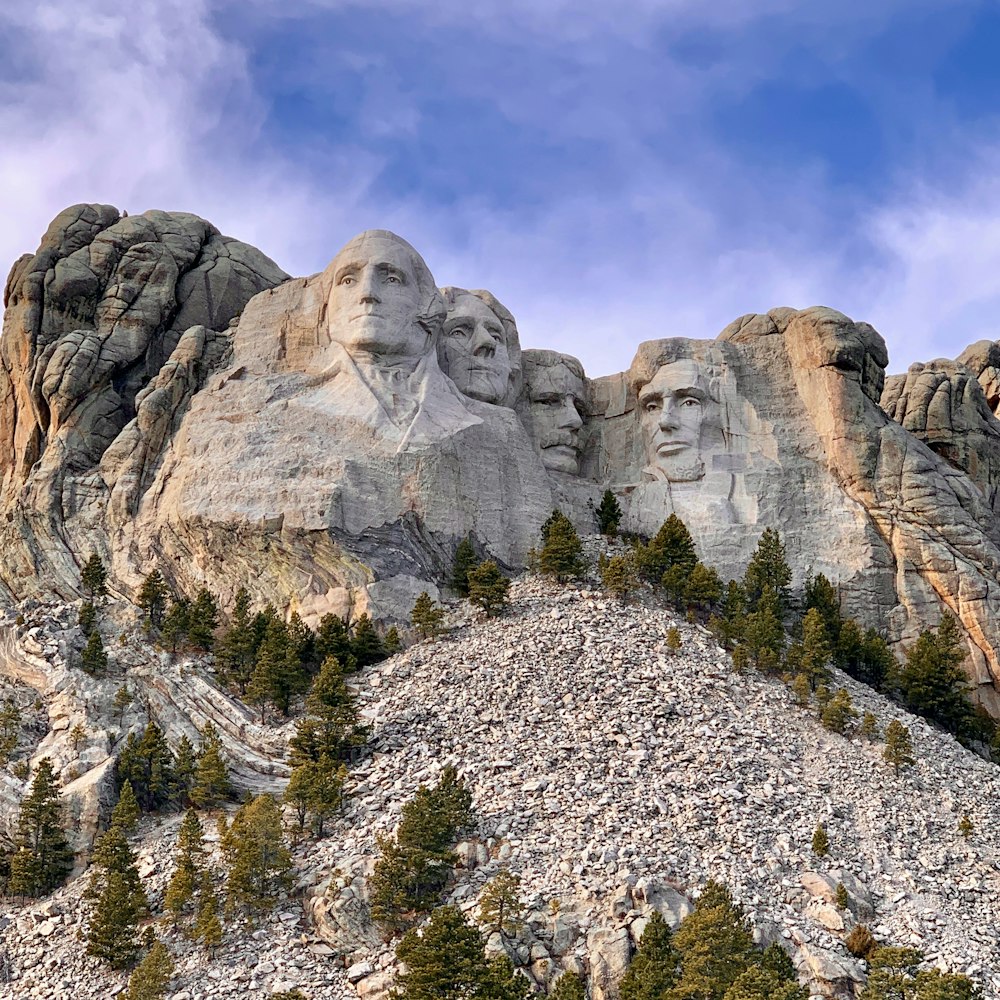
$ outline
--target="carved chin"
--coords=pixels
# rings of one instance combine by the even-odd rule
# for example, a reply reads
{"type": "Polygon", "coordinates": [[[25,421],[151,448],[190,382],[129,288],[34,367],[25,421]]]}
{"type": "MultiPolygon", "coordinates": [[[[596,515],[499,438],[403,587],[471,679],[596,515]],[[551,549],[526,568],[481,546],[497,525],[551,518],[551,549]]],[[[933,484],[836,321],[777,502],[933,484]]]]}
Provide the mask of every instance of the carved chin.
{"type": "Polygon", "coordinates": [[[543,466],[548,470],[577,475],[579,471],[579,453],[574,449],[565,445],[556,445],[541,449],[541,458],[543,466]]]}
{"type": "Polygon", "coordinates": [[[505,380],[502,384],[500,378],[487,375],[472,375],[468,378],[466,385],[459,387],[464,394],[474,399],[487,403],[496,404],[502,400],[506,386],[505,380]]]}
{"type": "Polygon", "coordinates": [[[705,474],[704,463],[699,459],[688,459],[671,461],[663,456],[658,456],[656,461],[646,470],[654,480],[673,482],[693,482],[702,479],[705,474]]]}

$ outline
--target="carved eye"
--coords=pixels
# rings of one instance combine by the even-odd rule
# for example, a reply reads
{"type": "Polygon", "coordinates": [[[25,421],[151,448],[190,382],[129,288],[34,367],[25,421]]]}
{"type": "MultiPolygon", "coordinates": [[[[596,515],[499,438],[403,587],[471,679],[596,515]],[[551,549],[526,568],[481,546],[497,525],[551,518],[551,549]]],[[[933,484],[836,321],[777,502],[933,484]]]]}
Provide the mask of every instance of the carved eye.
{"type": "Polygon", "coordinates": [[[682,405],[686,407],[699,406],[701,405],[700,401],[694,397],[687,397],[682,401],[682,405]]]}
{"type": "Polygon", "coordinates": [[[345,286],[353,284],[355,279],[353,275],[348,274],[341,277],[338,285],[345,286]]]}
{"type": "Polygon", "coordinates": [[[401,283],[400,279],[397,275],[389,274],[386,278],[387,283],[397,284],[401,283]]]}
{"type": "Polygon", "coordinates": [[[644,405],[645,412],[650,413],[654,412],[659,409],[659,403],[655,400],[649,400],[644,405]]]}

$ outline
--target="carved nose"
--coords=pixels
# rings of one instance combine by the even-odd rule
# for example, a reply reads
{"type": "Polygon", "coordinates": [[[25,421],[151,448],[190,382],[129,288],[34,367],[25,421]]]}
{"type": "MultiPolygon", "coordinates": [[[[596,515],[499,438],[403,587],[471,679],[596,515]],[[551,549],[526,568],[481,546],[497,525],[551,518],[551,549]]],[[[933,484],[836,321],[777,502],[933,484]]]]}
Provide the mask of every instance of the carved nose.
{"type": "Polygon", "coordinates": [[[477,326],[473,344],[473,355],[477,357],[490,359],[494,357],[496,352],[496,343],[492,336],[486,331],[477,326]]]}
{"type": "Polygon", "coordinates": [[[658,423],[659,427],[664,430],[676,429],[679,425],[675,409],[670,402],[665,402],[661,411],[658,423]]]}
{"type": "Polygon", "coordinates": [[[560,425],[561,427],[571,429],[579,429],[583,424],[582,417],[573,402],[570,399],[564,400],[562,418],[560,425]]]}

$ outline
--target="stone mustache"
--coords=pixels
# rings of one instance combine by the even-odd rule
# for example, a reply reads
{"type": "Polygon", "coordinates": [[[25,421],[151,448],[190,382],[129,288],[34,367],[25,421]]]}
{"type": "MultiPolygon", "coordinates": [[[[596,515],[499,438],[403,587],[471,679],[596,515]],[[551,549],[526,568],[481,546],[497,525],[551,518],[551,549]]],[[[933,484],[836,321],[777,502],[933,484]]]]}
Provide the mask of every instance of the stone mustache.
{"type": "Polygon", "coordinates": [[[739,577],[765,526],[780,530],[798,583],[821,571],[839,587],[846,611],[904,644],[948,609],[960,617],[969,645],[968,669],[982,701],[997,715],[1000,529],[994,507],[1000,471],[996,344],[977,344],[958,360],[885,381],[886,347],[875,329],[827,308],[781,309],[739,318],[713,340],[670,337],[642,342],[628,371],[589,379],[576,358],[549,350],[522,350],[515,318],[490,292],[438,287],[425,261],[404,239],[386,231],[370,230],[349,241],[321,274],[294,280],[259,252],[191,215],[157,212],[123,218],[110,206],[80,205],[55,218],[36,253],[17,260],[7,281],[0,370],[0,461],[3,469],[0,576],[9,598],[78,591],[79,565],[93,549],[106,558],[116,588],[130,596],[155,564],[181,593],[209,585],[227,606],[238,588],[308,617],[366,610],[405,620],[416,594],[446,580],[455,546],[464,537],[510,570],[523,566],[545,517],[558,505],[584,530],[594,530],[588,504],[609,487],[620,499],[626,529],[651,535],[672,511],[686,520],[703,558],[726,576],[739,577]],[[927,402],[957,386],[964,402],[945,417],[927,402]]]}

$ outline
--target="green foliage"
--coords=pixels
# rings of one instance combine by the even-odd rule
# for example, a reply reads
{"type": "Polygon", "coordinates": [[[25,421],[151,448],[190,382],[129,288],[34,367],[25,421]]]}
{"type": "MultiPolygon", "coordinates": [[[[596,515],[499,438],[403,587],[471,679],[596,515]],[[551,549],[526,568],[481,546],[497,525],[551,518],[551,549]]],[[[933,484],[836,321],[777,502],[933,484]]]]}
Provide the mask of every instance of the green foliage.
{"type": "Polygon", "coordinates": [[[420,787],[412,799],[404,805],[395,838],[379,838],[380,856],[368,881],[373,919],[391,928],[405,926],[410,915],[429,911],[437,902],[446,884],[455,859],[450,849],[459,833],[472,824],[471,796],[452,765],[444,769],[440,780],[434,788],[420,787]]]}
{"type": "Polygon", "coordinates": [[[784,547],[779,534],[773,529],[768,528],[764,531],[752,556],[744,576],[743,585],[746,595],[748,611],[755,611],[766,593],[770,593],[774,602],[774,610],[779,620],[783,619],[788,603],[788,588],[791,581],[791,571],[786,559],[784,547]]]}
{"type": "Polygon", "coordinates": [[[462,598],[469,597],[469,574],[479,563],[470,537],[466,536],[458,545],[455,552],[452,569],[451,586],[462,598]]]}
{"type": "Polygon", "coordinates": [[[187,638],[191,645],[197,649],[205,651],[212,651],[215,641],[215,633],[218,626],[218,607],[215,597],[205,588],[201,588],[190,606],[187,625],[187,638]]]}
{"type": "Polygon", "coordinates": [[[387,655],[383,645],[382,639],[368,615],[363,613],[353,625],[351,637],[351,652],[359,667],[367,666],[384,660],[387,655]]]}
{"type": "Polygon", "coordinates": [[[130,783],[126,781],[121,785],[117,802],[112,812],[110,823],[121,828],[126,835],[131,835],[136,829],[140,815],[140,808],[130,783]]]}
{"type": "Polygon", "coordinates": [[[192,935],[207,948],[212,956],[222,941],[223,935],[223,928],[220,920],[218,898],[215,892],[210,871],[205,870],[202,874],[198,897],[198,906],[196,919],[192,935]]]}
{"type": "Polygon", "coordinates": [[[584,982],[581,976],[567,971],[562,973],[556,981],[549,994],[550,1000],[586,1000],[586,991],[584,982]]]}
{"type": "Polygon", "coordinates": [[[190,801],[198,808],[211,809],[232,796],[233,790],[223,752],[221,737],[209,721],[201,732],[201,741],[194,768],[192,785],[189,795],[190,801]]]}
{"type": "Polygon", "coordinates": [[[524,907],[520,898],[521,883],[518,877],[506,869],[502,869],[486,886],[480,898],[479,907],[479,921],[489,932],[497,931],[509,937],[514,936],[523,922],[524,907]]]}
{"type": "Polygon", "coordinates": [[[167,948],[162,942],[156,941],[130,976],[128,988],[124,995],[126,1000],[161,1000],[166,996],[167,988],[174,973],[174,964],[167,948]]]}
{"type": "Polygon", "coordinates": [[[808,1000],[810,995],[808,990],[794,982],[783,981],[771,970],[759,966],[749,968],[738,976],[724,995],[724,1000],[808,1000]]]}
{"type": "Polygon", "coordinates": [[[17,746],[19,740],[22,715],[15,702],[7,698],[0,709],[0,766],[6,765],[17,746]]]}
{"type": "Polygon", "coordinates": [[[647,922],[634,957],[620,983],[619,989],[621,1000],[658,1000],[667,995],[678,979],[680,956],[674,945],[672,932],[660,913],[654,911],[647,922]]]}
{"type": "Polygon", "coordinates": [[[688,576],[683,591],[683,603],[687,608],[695,610],[704,616],[722,599],[723,593],[722,581],[714,568],[708,567],[699,561],[695,565],[688,576]]]}
{"type": "Polygon", "coordinates": [[[603,494],[600,503],[595,506],[592,500],[587,503],[594,516],[599,532],[603,535],[610,537],[615,537],[622,517],[622,512],[617,499],[611,489],[606,489],[603,494]]]}
{"type": "Polygon", "coordinates": [[[870,628],[863,633],[854,619],[847,619],[842,623],[834,655],[837,665],[854,678],[878,690],[885,690],[895,671],[895,660],[886,642],[875,629],[870,628]]]}
{"type": "Polygon", "coordinates": [[[237,688],[241,693],[245,693],[256,659],[260,638],[254,628],[250,611],[250,598],[246,589],[241,587],[236,595],[233,609],[228,628],[224,630],[216,645],[216,668],[225,682],[237,688]]]}
{"type": "Polygon", "coordinates": [[[331,657],[336,659],[344,673],[349,673],[356,669],[356,664],[352,656],[350,632],[345,621],[341,618],[332,614],[326,614],[321,620],[317,632],[315,646],[316,654],[320,663],[331,657]]]}
{"type": "Polygon", "coordinates": [[[421,935],[411,931],[403,937],[396,949],[397,957],[407,968],[397,976],[394,996],[400,1000],[470,1000],[484,996],[488,970],[479,933],[455,906],[444,906],[435,910],[421,935]]]}
{"type": "Polygon", "coordinates": [[[194,782],[198,759],[193,745],[185,733],[179,740],[174,754],[173,775],[171,797],[179,806],[186,807],[191,804],[191,792],[194,782]]]}
{"type": "Polygon", "coordinates": [[[89,635],[87,643],[81,655],[80,667],[87,673],[93,676],[101,676],[108,668],[108,659],[100,632],[95,628],[89,635]]]}
{"type": "Polygon", "coordinates": [[[193,906],[196,893],[202,881],[202,866],[204,855],[203,829],[197,814],[192,808],[186,812],[180,828],[174,856],[174,870],[164,894],[164,908],[171,916],[175,925],[188,909],[193,906]]]}
{"type": "Polygon", "coordinates": [[[785,645],[785,635],[780,619],[778,598],[771,589],[766,588],[757,601],[755,610],[746,616],[742,624],[742,645],[746,650],[750,662],[760,671],[766,673],[775,673],[778,669],[781,655],[785,645]]]}
{"type": "Polygon", "coordinates": [[[261,711],[261,722],[265,720],[266,705],[272,705],[285,717],[289,716],[292,698],[304,689],[307,679],[287,624],[280,618],[274,608],[269,606],[264,613],[266,622],[263,637],[257,650],[255,664],[245,694],[249,704],[257,706],[261,711]]]}
{"type": "Polygon", "coordinates": [[[867,985],[860,995],[859,1000],[981,1000],[981,992],[966,976],[943,973],[937,969],[917,971],[923,957],[919,950],[906,948],[878,947],[869,954],[869,977],[867,985]]]}
{"type": "Polygon", "coordinates": [[[844,910],[848,909],[850,902],[849,894],[843,883],[838,883],[835,895],[835,902],[838,908],[844,910]]]}
{"type": "Polygon", "coordinates": [[[174,760],[171,750],[158,726],[151,721],[146,727],[141,738],[137,739],[134,733],[129,734],[117,761],[116,771],[119,787],[126,781],[130,783],[141,810],[145,812],[155,811],[170,802],[175,792],[173,768],[174,760]]]}
{"type": "Polygon", "coordinates": [[[974,826],[971,820],[967,815],[963,815],[958,824],[958,830],[962,837],[966,839],[970,838],[974,831],[974,826]]]}
{"type": "Polygon", "coordinates": [[[617,555],[598,564],[603,588],[624,602],[638,584],[638,579],[633,558],[629,555],[617,555]]]}
{"type": "MultiPolygon", "coordinates": [[[[411,623],[423,639],[435,637],[440,633],[445,614],[445,609],[434,602],[430,597],[427,591],[423,591],[418,597],[411,612],[411,623]]],[[[468,591],[468,583],[466,574],[466,595],[468,591]]]]}
{"type": "Polygon", "coordinates": [[[132,693],[128,687],[124,684],[116,690],[112,706],[118,717],[118,726],[122,726],[125,711],[133,704],[134,699],[132,693]]]}
{"type": "Polygon", "coordinates": [[[902,769],[914,765],[915,759],[909,729],[900,722],[894,719],[888,725],[885,736],[884,760],[893,767],[897,777],[902,769]]]}
{"type": "Polygon", "coordinates": [[[391,656],[400,651],[402,647],[402,641],[396,626],[391,626],[387,632],[383,640],[384,649],[387,656],[391,656]]]}
{"type": "Polygon", "coordinates": [[[865,711],[859,729],[859,735],[866,740],[873,741],[877,740],[879,736],[879,731],[877,719],[875,715],[869,711],[865,711]]]}
{"type": "Polygon", "coordinates": [[[825,682],[830,676],[828,665],[831,657],[830,648],[827,640],[828,628],[818,608],[812,608],[807,611],[802,624],[803,636],[799,670],[806,675],[813,690],[821,683],[825,682]]]}
{"type": "Polygon", "coordinates": [[[969,680],[959,666],[966,658],[958,623],[952,615],[944,614],[937,630],[925,630],[906,654],[906,661],[899,677],[899,687],[906,707],[912,712],[933,721],[956,735],[966,735],[974,725],[974,711],[967,694],[969,680]]]}
{"type": "Polygon", "coordinates": [[[59,796],[59,787],[49,758],[43,758],[37,765],[28,794],[21,803],[13,845],[14,851],[11,857],[8,890],[12,895],[35,897],[46,895],[64,882],[72,867],[72,855],[62,826],[62,808],[59,796]]]}
{"type": "Polygon", "coordinates": [[[688,529],[682,520],[675,514],[671,514],[648,543],[636,549],[636,559],[639,571],[645,579],[655,586],[661,585],[666,574],[675,567],[686,577],[698,563],[693,540],[688,529]]]}
{"type": "Polygon", "coordinates": [[[812,694],[809,680],[805,674],[800,672],[795,674],[791,686],[794,699],[797,705],[801,707],[808,707],[810,703],[811,695],[812,694]]]}
{"type": "Polygon", "coordinates": [[[676,652],[682,646],[682,638],[679,629],[675,626],[670,626],[667,631],[666,636],[666,645],[671,651],[676,652]]]}
{"type": "Polygon", "coordinates": [[[479,607],[491,618],[499,615],[507,604],[511,580],[501,573],[496,563],[490,559],[483,562],[469,573],[469,601],[479,607]]]}
{"type": "Polygon", "coordinates": [[[821,720],[824,727],[831,731],[842,735],[846,733],[849,726],[858,713],[854,710],[849,693],[845,688],[840,688],[834,695],[822,711],[821,720]]]}
{"type": "Polygon", "coordinates": [[[727,649],[733,649],[742,639],[744,630],[746,610],[746,596],[742,585],[736,581],[730,581],[726,586],[721,606],[717,615],[712,615],[708,623],[709,627],[716,636],[720,644],[727,649]]]}
{"type": "Polygon", "coordinates": [[[99,598],[107,595],[107,588],[108,572],[97,552],[92,552],[81,572],[81,581],[84,589],[91,598],[99,598]]]}
{"type": "Polygon", "coordinates": [[[820,823],[816,827],[813,834],[811,844],[813,853],[820,858],[829,855],[830,845],[829,837],[825,829],[824,825],[820,823]]]}
{"type": "Polygon", "coordinates": [[[554,577],[558,582],[564,582],[571,578],[577,578],[586,574],[587,564],[583,554],[582,543],[571,521],[560,510],[554,510],[543,529],[543,543],[538,555],[540,571],[545,575],[554,577]]]}
{"type": "Polygon", "coordinates": [[[95,605],[92,600],[85,600],[81,605],[78,616],[78,624],[84,636],[89,638],[95,630],[97,618],[97,610],[95,605]]]}
{"type": "Polygon", "coordinates": [[[289,742],[291,763],[295,768],[306,761],[318,762],[323,755],[336,762],[351,761],[367,740],[367,731],[359,724],[357,710],[340,668],[339,662],[333,657],[326,657],[313,681],[305,701],[307,716],[296,722],[296,732],[289,742]]]}
{"type": "Polygon", "coordinates": [[[673,938],[674,946],[680,954],[681,973],[673,997],[706,1000],[720,1000],[748,967],[757,963],[759,954],[754,947],[751,929],[742,907],[735,903],[724,886],[711,881],[696,902],[694,912],[681,924],[673,938]]]}
{"type": "Polygon", "coordinates": [[[347,778],[347,769],[344,764],[338,768],[333,760],[327,755],[322,755],[318,761],[306,760],[293,770],[282,801],[294,809],[298,822],[298,829],[300,833],[304,830],[306,819],[311,816],[313,828],[317,836],[323,837],[325,820],[342,807],[344,786],[347,778]]]}
{"type": "Polygon", "coordinates": [[[271,795],[259,795],[240,808],[222,835],[221,844],[228,867],[226,887],[226,912],[244,911],[251,914],[256,911],[270,909],[276,901],[279,893],[289,887],[292,860],[284,841],[279,807],[271,795]]]}
{"type": "Polygon", "coordinates": [[[819,615],[824,625],[826,641],[830,649],[836,649],[839,643],[843,621],[838,593],[829,580],[822,573],[807,580],[805,585],[804,602],[806,613],[814,609],[819,615]]]}
{"type": "Polygon", "coordinates": [[[176,653],[179,646],[187,639],[190,622],[191,605],[187,599],[182,597],[173,601],[164,619],[161,629],[161,635],[165,643],[169,646],[171,653],[176,653]]]}
{"type": "Polygon", "coordinates": [[[145,612],[148,624],[153,627],[158,628],[162,625],[166,611],[167,600],[170,595],[170,591],[160,572],[155,568],[145,577],[137,597],[137,605],[145,612]]]}

